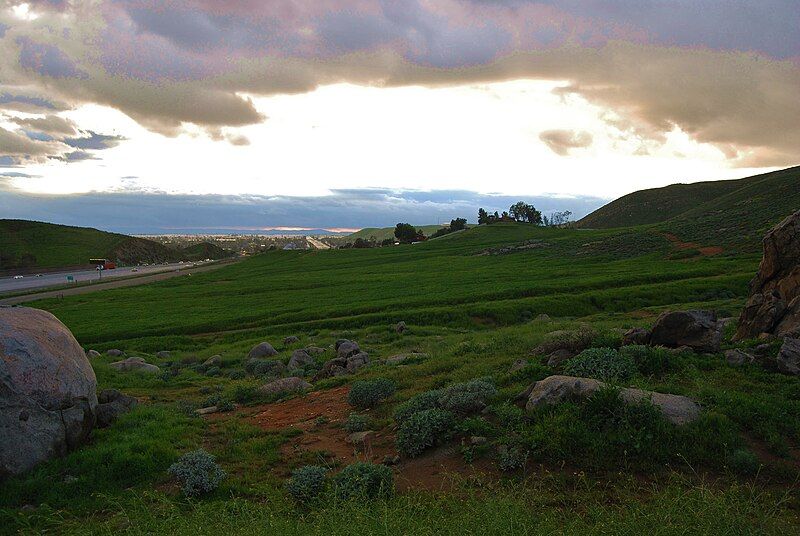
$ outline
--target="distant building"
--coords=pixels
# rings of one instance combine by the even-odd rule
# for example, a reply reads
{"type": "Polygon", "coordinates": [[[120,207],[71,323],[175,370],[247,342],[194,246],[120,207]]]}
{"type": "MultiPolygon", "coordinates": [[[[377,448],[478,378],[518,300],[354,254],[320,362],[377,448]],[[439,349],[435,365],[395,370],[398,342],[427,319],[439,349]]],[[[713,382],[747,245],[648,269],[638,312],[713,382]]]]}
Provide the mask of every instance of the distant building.
{"type": "Polygon", "coordinates": [[[286,250],[296,250],[300,249],[295,243],[291,242],[289,242],[281,249],[286,250]]]}

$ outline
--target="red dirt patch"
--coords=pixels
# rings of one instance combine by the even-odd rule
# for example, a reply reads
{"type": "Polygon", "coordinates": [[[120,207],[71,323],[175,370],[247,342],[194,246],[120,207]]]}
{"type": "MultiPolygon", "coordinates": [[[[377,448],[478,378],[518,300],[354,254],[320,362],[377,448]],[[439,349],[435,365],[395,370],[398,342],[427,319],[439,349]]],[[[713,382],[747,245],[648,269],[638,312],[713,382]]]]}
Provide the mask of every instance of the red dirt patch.
{"type": "Polygon", "coordinates": [[[704,256],[710,256],[722,253],[725,250],[719,246],[701,246],[695,243],[681,241],[676,235],[669,233],[664,233],[664,235],[672,244],[676,249],[681,250],[696,249],[704,256]]]}

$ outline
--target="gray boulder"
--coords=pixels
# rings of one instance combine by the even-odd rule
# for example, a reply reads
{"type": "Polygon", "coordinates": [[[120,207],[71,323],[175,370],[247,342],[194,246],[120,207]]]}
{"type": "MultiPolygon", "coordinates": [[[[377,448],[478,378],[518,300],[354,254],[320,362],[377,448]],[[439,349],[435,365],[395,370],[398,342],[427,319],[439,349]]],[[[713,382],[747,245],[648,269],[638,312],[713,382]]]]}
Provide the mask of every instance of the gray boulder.
{"type": "Polygon", "coordinates": [[[800,375],[800,339],[797,339],[786,337],[778,355],[777,361],[778,369],[784,373],[796,375],[800,375]]]}
{"type": "Polygon", "coordinates": [[[755,360],[753,356],[741,350],[737,349],[731,349],[725,351],[724,355],[726,360],[729,365],[734,366],[739,366],[743,365],[747,363],[751,363],[755,360]]]}
{"type": "Polygon", "coordinates": [[[358,343],[348,340],[340,340],[342,341],[337,341],[336,346],[337,358],[348,358],[359,353],[360,349],[358,343]]]}
{"type": "Polygon", "coordinates": [[[686,346],[697,352],[708,352],[713,353],[719,351],[722,337],[722,330],[715,314],[709,311],[691,310],[689,311],[663,312],[656,320],[651,333],[650,343],[655,346],[659,345],[671,348],[686,346]]]}
{"type": "Polygon", "coordinates": [[[300,339],[296,336],[288,336],[283,339],[283,345],[286,346],[298,343],[300,339]]]}
{"type": "Polygon", "coordinates": [[[324,353],[327,349],[315,346],[309,346],[305,348],[304,347],[305,352],[310,355],[316,355],[324,353]]]}
{"type": "Polygon", "coordinates": [[[648,345],[651,341],[651,331],[647,329],[638,327],[634,327],[626,331],[623,335],[623,345],[648,345]]]}
{"type": "MultiPolygon", "coordinates": [[[[530,412],[543,405],[556,404],[568,400],[582,400],[587,398],[604,387],[604,383],[594,379],[557,375],[551,376],[533,384],[527,393],[526,410],[530,412]]],[[[679,425],[694,421],[700,414],[700,407],[692,400],[684,396],[660,393],[629,388],[622,388],[619,392],[620,397],[627,403],[636,403],[646,399],[659,409],[666,419],[675,424],[679,425]]]]}
{"type": "Polygon", "coordinates": [[[306,351],[302,349],[298,349],[293,352],[291,357],[288,363],[288,369],[293,370],[302,369],[309,365],[313,365],[315,362],[314,358],[309,355],[306,351]]]}
{"type": "Polygon", "coordinates": [[[94,424],[97,404],[95,374],[82,348],[67,328],[52,314],[31,307],[0,308],[0,479],[8,475],[22,473],[51,458],[62,455],[86,441],[94,424]]]}
{"type": "Polygon", "coordinates": [[[110,426],[120,415],[126,413],[134,408],[138,403],[136,398],[126,395],[115,389],[105,389],[98,396],[98,405],[96,411],[96,426],[101,428],[110,426]]]}
{"type": "Polygon", "coordinates": [[[360,352],[347,358],[346,363],[346,369],[349,374],[353,374],[354,373],[363,367],[368,365],[370,362],[368,354],[364,352],[360,352]]]}
{"type": "Polygon", "coordinates": [[[163,350],[156,353],[156,357],[160,358],[161,359],[168,359],[172,356],[170,351],[163,350]]]}
{"type": "Polygon", "coordinates": [[[287,393],[303,391],[312,387],[312,385],[301,378],[295,377],[287,377],[275,380],[264,385],[259,388],[259,391],[264,394],[271,395],[283,394],[287,393]]]}
{"type": "Polygon", "coordinates": [[[396,324],[395,329],[396,333],[401,334],[407,330],[407,326],[405,322],[401,321],[396,324]]]}
{"type": "Polygon", "coordinates": [[[100,353],[95,350],[91,349],[93,350],[88,350],[87,355],[87,357],[91,359],[100,357],[101,355],[100,353]]]}
{"type": "Polygon", "coordinates": [[[267,342],[262,342],[252,348],[248,354],[248,358],[255,358],[270,357],[278,355],[278,352],[274,349],[272,345],[267,342]]]}
{"type": "Polygon", "coordinates": [[[559,366],[570,359],[575,357],[576,353],[567,349],[560,349],[551,353],[548,357],[547,365],[554,368],[559,366]]]}
{"type": "Polygon", "coordinates": [[[131,357],[124,360],[111,363],[109,366],[113,369],[122,372],[129,372],[134,371],[148,373],[160,373],[160,367],[147,363],[142,357],[131,357]]]}
{"type": "Polygon", "coordinates": [[[218,354],[212,356],[205,360],[202,364],[203,367],[219,366],[220,362],[221,362],[222,356],[218,354]]]}
{"type": "Polygon", "coordinates": [[[113,357],[120,357],[124,355],[124,352],[118,349],[111,349],[106,352],[108,356],[113,357]]]}

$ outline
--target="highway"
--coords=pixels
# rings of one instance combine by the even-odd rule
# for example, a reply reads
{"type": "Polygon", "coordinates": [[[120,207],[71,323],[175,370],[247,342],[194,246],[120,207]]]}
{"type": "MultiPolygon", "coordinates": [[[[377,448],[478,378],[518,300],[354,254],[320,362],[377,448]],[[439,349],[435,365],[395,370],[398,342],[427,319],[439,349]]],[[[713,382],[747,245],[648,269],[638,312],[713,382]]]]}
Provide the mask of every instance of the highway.
{"type": "Polygon", "coordinates": [[[11,293],[70,284],[105,281],[124,277],[139,276],[171,271],[192,266],[191,264],[176,264],[129,267],[122,267],[110,270],[103,270],[101,274],[98,270],[85,270],[50,273],[43,273],[40,278],[34,274],[26,275],[20,279],[9,276],[0,278],[0,294],[11,293]],[[73,277],[73,283],[67,280],[68,275],[73,277]]]}

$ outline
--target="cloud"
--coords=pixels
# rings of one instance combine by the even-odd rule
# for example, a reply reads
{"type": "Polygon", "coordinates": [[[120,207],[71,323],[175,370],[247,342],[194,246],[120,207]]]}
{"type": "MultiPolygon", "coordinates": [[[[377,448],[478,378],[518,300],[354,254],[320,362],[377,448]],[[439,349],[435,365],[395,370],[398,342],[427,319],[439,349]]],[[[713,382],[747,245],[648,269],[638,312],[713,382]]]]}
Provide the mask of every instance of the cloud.
{"type": "Polygon", "coordinates": [[[73,138],[66,138],[62,141],[71,147],[78,149],[91,150],[102,150],[111,148],[117,146],[121,142],[127,139],[123,136],[99,134],[95,132],[88,131],[89,136],[73,138]]]}
{"type": "Polygon", "coordinates": [[[23,127],[27,127],[32,129],[52,135],[64,135],[68,136],[76,134],[76,126],[74,122],[68,119],[55,115],[48,115],[44,117],[25,118],[15,117],[8,118],[9,120],[23,127]]]}
{"type": "Polygon", "coordinates": [[[572,149],[590,147],[593,141],[591,133],[584,131],[556,129],[541,132],[539,137],[552,151],[561,156],[567,156],[572,149]]]}
{"type": "Polygon", "coordinates": [[[25,159],[38,160],[49,155],[59,154],[63,146],[56,142],[48,141],[40,141],[18,133],[0,127],[0,156],[8,157],[9,161],[14,157],[25,159]]]}
{"type": "Polygon", "coordinates": [[[38,112],[40,108],[54,110],[58,107],[54,103],[44,98],[36,96],[13,94],[6,92],[0,93],[0,108],[24,111],[31,111],[38,112]]]}

